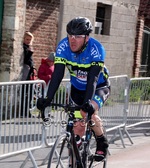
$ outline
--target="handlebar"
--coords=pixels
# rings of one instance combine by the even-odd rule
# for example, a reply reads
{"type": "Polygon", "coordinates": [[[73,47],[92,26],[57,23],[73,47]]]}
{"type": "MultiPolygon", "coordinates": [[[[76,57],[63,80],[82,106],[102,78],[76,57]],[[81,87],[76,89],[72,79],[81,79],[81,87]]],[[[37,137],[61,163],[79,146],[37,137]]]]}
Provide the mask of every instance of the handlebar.
{"type": "MultiPolygon", "coordinates": [[[[74,112],[75,110],[79,110],[83,107],[81,105],[69,104],[61,104],[55,103],[51,103],[50,106],[60,107],[64,108],[65,112],[69,112],[67,111],[74,112]]],[[[87,112],[87,120],[90,120],[91,119],[91,115],[90,114],[89,116],[87,112]]]]}
{"type": "MultiPolygon", "coordinates": [[[[60,107],[64,109],[64,112],[68,113],[66,112],[74,113],[76,109],[77,110],[79,110],[83,107],[81,105],[77,105],[73,104],[69,103],[71,104],[66,104],[54,103],[50,103],[49,107],[60,107]]],[[[36,111],[35,114],[38,110],[39,111],[38,114],[38,119],[39,117],[41,112],[41,116],[41,117],[44,123],[46,124],[46,121],[47,123],[50,119],[51,118],[46,118],[45,115],[45,110],[44,110],[40,112],[35,106],[34,108],[30,109],[31,116],[33,112],[34,114],[34,111],[36,111]]],[[[87,115],[86,119],[89,120],[91,119],[91,116],[87,114],[87,115]]]]}
{"type": "MultiPolygon", "coordinates": [[[[64,112],[70,112],[70,114],[75,112],[75,110],[79,110],[83,107],[80,105],[70,104],[66,104],[54,103],[50,103],[50,107],[60,107],[64,109],[64,112]]],[[[48,123],[50,119],[49,118],[45,118],[44,111],[40,113],[43,115],[41,115],[42,119],[46,125],[49,125],[45,123],[48,123]]],[[[87,112],[86,121],[87,123],[88,121],[91,126],[94,126],[95,122],[94,125],[91,119],[91,115],[87,115],[89,114],[87,112]]]]}
{"type": "MultiPolygon", "coordinates": [[[[69,103],[71,104],[67,104],[53,103],[49,103],[51,104],[47,107],[60,107],[64,109],[64,112],[67,112],[65,113],[69,112],[74,113],[76,109],[77,110],[78,110],[82,108],[82,106],[73,104],[69,103]]],[[[42,124],[47,125],[49,125],[49,121],[52,120],[50,118],[46,118],[45,115],[45,110],[43,111],[41,111],[41,117],[44,123],[42,124]]]]}
{"type": "Polygon", "coordinates": [[[51,103],[50,106],[60,107],[64,108],[65,112],[69,112],[67,111],[74,112],[76,110],[78,110],[82,108],[82,106],[81,105],[69,104],[63,104],[55,103],[51,103]]]}

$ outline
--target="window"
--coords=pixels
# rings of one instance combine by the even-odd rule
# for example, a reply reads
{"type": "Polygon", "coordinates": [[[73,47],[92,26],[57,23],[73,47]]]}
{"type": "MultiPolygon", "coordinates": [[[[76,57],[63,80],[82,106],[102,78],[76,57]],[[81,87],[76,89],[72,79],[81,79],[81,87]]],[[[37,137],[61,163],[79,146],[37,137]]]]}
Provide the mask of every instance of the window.
{"type": "Polygon", "coordinates": [[[2,25],[3,11],[3,0],[0,0],[0,43],[1,45],[2,35],[2,25]]]}
{"type": "Polygon", "coordinates": [[[95,34],[109,35],[110,31],[110,24],[111,16],[112,6],[110,5],[106,5],[101,3],[97,3],[96,19],[95,24],[95,34]]]}
{"type": "Polygon", "coordinates": [[[141,76],[144,77],[149,77],[150,75],[150,28],[146,26],[144,27],[143,36],[143,42],[142,49],[141,58],[141,62],[139,74],[140,78],[141,76]]]}

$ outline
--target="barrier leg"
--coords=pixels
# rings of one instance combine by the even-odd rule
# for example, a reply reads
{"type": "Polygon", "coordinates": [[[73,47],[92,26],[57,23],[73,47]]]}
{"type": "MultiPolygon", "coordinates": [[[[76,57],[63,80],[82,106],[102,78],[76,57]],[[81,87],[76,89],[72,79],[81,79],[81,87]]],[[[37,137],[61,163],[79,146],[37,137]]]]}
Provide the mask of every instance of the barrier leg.
{"type": "Polygon", "coordinates": [[[121,128],[117,128],[116,132],[115,132],[113,137],[109,140],[109,143],[115,143],[113,142],[117,140],[120,139],[124,148],[125,148],[124,140],[123,139],[123,135],[121,131],[121,128]],[[120,136],[117,136],[118,135],[120,136]]]}
{"type": "Polygon", "coordinates": [[[124,130],[124,131],[127,136],[127,137],[129,140],[132,145],[133,143],[133,142],[130,135],[129,134],[129,133],[125,127],[124,130]]]}
{"type": "Polygon", "coordinates": [[[150,136],[150,130],[148,130],[147,132],[146,130],[145,136],[150,136]]]}
{"type": "Polygon", "coordinates": [[[125,143],[124,145],[123,135],[121,131],[121,128],[118,128],[118,129],[120,136],[121,141],[124,148],[126,148],[125,143]]]}
{"type": "Polygon", "coordinates": [[[36,165],[35,157],[34,159],[33,155],[31,151],[28,151],[28,155],[20,167],[21,168],[23,168],[29,160],[30,158],[32,163],[34,167],[34,168],[38,168],[37,163],[36,165]]]}

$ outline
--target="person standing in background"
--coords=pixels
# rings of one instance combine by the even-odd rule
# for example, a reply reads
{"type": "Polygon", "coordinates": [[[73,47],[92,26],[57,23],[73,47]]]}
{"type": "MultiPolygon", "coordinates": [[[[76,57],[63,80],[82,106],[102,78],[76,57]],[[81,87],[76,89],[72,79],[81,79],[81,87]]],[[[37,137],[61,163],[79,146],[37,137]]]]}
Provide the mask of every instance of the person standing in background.
{"type": "MultiPolygon", "coordinates": [[[[32,56],[34,52],[33,49],[32,45],[34,38],[33,34],[31,32],[27,31],[26,31],[23,38],[23,51],[24,55],[23,66],[22,78],[21,80],[23,81],[28,80],[32,80],[32,75],[33,77],[35,72],[34,69],[34,64],[32,56]]],[[[30,115],[28,107],[30,107],[30,103],[32,98],[32,92],[30,91],[29,95],[28,92],[29,89],[32,90],[32,85],[30,85],[30,89],[28,84],[27,83],[26,88],[24,84],[22,86],[21,94],[22,92],[21,99],[21,117],[31,117],[31,115],[30,115]],[[28,104],[29,101],[29,106],[28,104]]]]}
{"type": "Polygon", "coordinates": [[[34,39],[34,38],[33,34],[28,31],[26,31],[24,35],[23,44],[24,57],[23,68],[23,75],[22,80],[29,80],[30,76],[30,75],[33,71],[34,64],[32,56],[34,51],[33,50],[32,44],[34,39]]]}
{"type": "Polygon", "coordinates": [[[54,70],[54,64],[55,52],[51,52],[49,55],[49,57],[45,59],[41,59],[41,64],[38,70],[38,78],[45,81],[48,88],[48,86],[52,76],[52,74],[54,70]]]}

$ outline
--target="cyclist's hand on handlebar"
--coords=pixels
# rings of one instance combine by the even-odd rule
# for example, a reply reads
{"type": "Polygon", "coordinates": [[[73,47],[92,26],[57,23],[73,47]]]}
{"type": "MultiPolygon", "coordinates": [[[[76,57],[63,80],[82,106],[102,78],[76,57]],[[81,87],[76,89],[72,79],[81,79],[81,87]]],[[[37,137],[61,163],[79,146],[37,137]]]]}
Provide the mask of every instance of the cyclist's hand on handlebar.
{"type": "Polygon", "coordinates": [[[47,98],[39,98],[37,101],[37,108],[42,111],[44,111],[47,106],[50,106],[50,102],[52,102],[47,98]]]}
{"type": "Polygon", "coordinates": [[[95,111],[93,104],[89,101],[90,102],[86,102],[86,103],[82,105],[82,110],[86,112],[90,115],[92,115],[95,111]]]}

